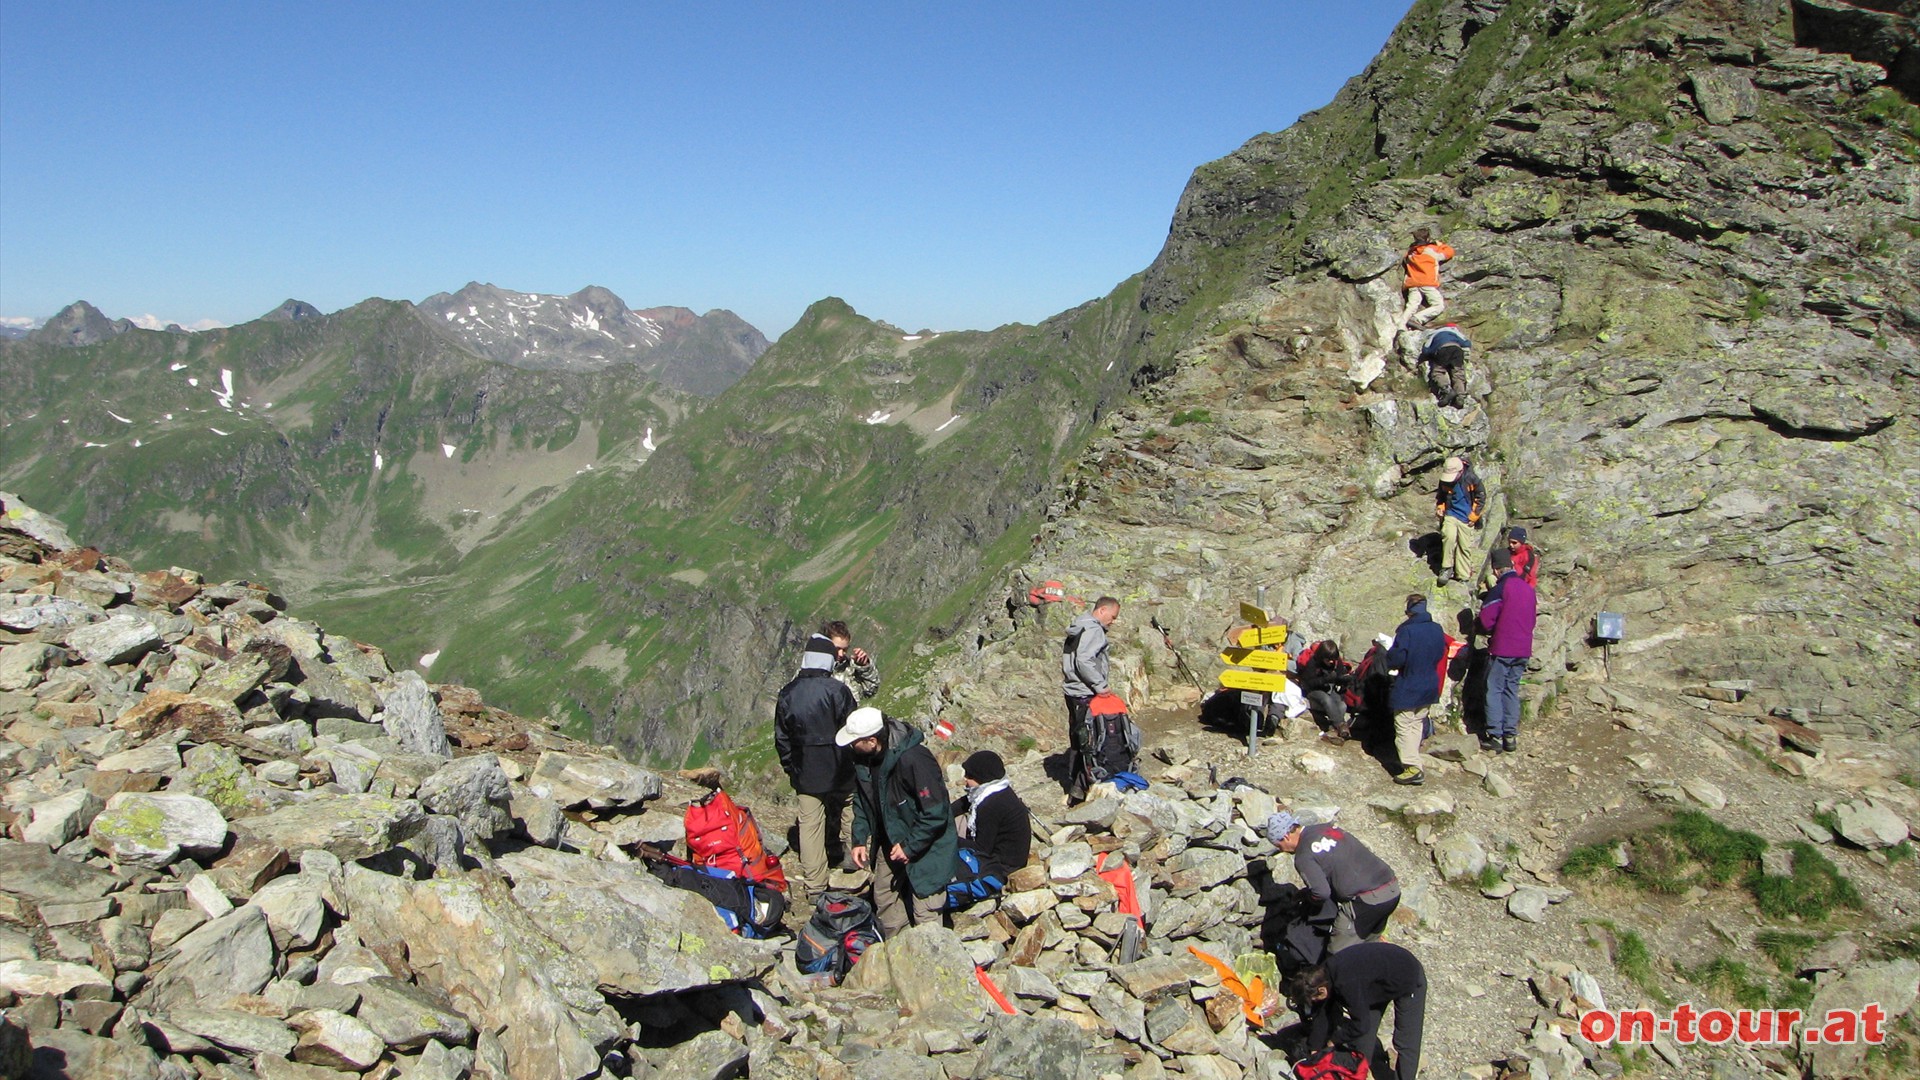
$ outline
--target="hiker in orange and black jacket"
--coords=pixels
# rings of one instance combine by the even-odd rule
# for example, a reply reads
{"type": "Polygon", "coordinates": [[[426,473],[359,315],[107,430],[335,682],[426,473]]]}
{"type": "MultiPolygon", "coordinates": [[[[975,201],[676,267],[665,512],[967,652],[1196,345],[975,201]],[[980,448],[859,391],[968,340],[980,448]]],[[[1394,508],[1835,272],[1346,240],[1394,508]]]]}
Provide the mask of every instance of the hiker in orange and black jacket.
{"type": "Polygon", "coordinates": [[[1454,257],[1456,251],[1447,244],[1434,240],[1428,227],[1414,229],[1412,242],[1404,259],[1406,276],[1403,285],[1405,292],[1405,305],[1399,321],[1402,329],[1411,329],[1423,326],[1444,311],[1446,304],[1440,288],[1439,264],[1454,257]]]}

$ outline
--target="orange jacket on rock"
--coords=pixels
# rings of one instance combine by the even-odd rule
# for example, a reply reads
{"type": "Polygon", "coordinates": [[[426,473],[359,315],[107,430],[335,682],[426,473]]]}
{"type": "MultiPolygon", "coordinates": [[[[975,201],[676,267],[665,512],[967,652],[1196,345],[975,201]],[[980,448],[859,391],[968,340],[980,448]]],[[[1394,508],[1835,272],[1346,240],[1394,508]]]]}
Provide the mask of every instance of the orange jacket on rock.
{"type": "Polygon", "coordinates": [[[1454,257],[1456,251],[1448,245],[1435,240],[1412,248],[1406,256],[1404,262],[1406,274],[1403,288],[1440,287],[1439,264],[1454,257]]]}

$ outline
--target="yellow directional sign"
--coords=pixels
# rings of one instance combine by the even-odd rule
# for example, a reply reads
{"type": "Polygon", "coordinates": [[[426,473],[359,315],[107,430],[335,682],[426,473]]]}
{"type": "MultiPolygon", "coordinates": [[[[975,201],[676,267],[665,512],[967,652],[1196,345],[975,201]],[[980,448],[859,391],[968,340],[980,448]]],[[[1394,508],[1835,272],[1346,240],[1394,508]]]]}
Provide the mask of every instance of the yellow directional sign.
{"type": "Polygon", "coordinates": [[[1266,626],[1269,618],[1263,609],[1243,601],[1240,605],[1240,614],[1242,620],[1256,627],[1266,626]]]}
{"type": "Polygon", "coordinates": [[[1244,648],[1252,648],[1264,645],[1283,645],[1287,636],[1287,627],[1282,625],[1256,627],[1243,631],[1239,637],[1239,645],[1244,648]]]}
{"type": "Polygon", "coordinates": [[[1283,692],[1287,685],[1287,680],[1284,674],[1276,672],[1254,672],[1228,669],[1219,673],[1219,681],[1224,688],[1269,692],[1283,692]]]}
{"type": "Polygon", "coordinates": [[[1284,671],[1288,664],[1288,656],[1281,651],[1246,648],[1247,649],[1230,649],[1219,654],[1222,662],[1231,665],[1238,665],[1276,671],[1284,671]]]}

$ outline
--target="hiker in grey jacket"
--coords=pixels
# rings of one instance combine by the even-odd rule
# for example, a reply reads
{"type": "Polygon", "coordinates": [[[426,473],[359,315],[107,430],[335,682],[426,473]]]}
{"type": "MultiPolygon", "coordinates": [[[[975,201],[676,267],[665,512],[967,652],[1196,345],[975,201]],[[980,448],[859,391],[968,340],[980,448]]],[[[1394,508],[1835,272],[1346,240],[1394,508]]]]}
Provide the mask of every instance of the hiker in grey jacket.
{"type": "Polygon", "coordinates": [[[1364,939],[1377,938],[1400,901],[1401,891],[1394,870],[1353,836],[1331,823],[1306,825],[1292,814],[1281,810],[1268,818],[1265,830],[1270,842],[1282,852],[1294,855],[1295,866],[1316,908],[1306,919],[1328,937],[1327,952],[1337,952],[1364,939]]]}
{"type": "Polygon", "coordinates": [[[1068,626],[1062,649],[1063,690],[1069,721],[1069,737],[1072,760],[1076,762],[1087,748],[1083,745],[1089,706],[1094,696],[1109,691],[1109,664],[1107,631],[1119,614],[1120,602],[1112,596],[1101,596],[1091,609],[1068,626]]]}

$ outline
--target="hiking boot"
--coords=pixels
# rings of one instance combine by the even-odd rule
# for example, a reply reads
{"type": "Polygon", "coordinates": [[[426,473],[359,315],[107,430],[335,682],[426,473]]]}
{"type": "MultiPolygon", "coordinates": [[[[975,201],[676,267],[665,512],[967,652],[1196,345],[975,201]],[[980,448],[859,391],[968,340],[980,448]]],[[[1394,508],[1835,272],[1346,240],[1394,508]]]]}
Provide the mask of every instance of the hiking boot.
{"type": "Polygon", "coordinates": [[[1478,741],[1480,751],[1498,751],[1502,749],[1502,742],[1497,738],[1487,735],[1481,735],[1478,741]]]}
{"type": "Polygon", "coordinates": [[[1513,753],[1517,752],[1517,735],[1509,734],[1503,737],[1501,741],[1503,751],[1507,753],[1513,753]]]}
{"type": "Polygon", "coordinates": [[[1347,741],[1345,736],[1340,733],[1338,729],[1330,729],[1321,733],[1320,738],[1322,742],[1330,746],[1338,746],[1342,745],[1347,741]]]}
{"type": "Polygon", "coordinates": [[[1407,786],[1419,785],[1424,783],[1424,773],[1420,768],[1409,766],[1399,773],[1395,774],[1391,779],[1395,784],[1407,786]]]}

